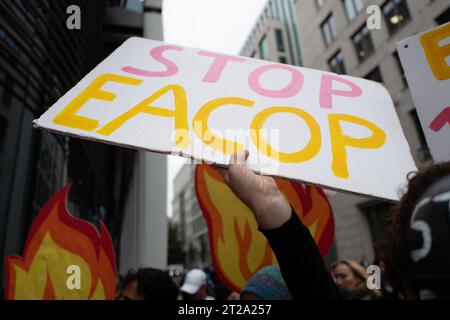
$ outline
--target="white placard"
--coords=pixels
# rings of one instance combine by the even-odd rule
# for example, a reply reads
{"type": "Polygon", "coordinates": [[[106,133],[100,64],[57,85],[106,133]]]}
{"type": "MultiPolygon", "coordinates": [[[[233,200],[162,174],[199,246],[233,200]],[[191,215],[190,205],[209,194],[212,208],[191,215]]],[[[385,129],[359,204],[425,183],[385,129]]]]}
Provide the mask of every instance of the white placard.
{"type": "Polygon", "coordinates": [[[435,161],[440,162],[450,161],[450,23],[429,31],[413,36],[402,41],[397,44],[398,51],[402,62],[421,123],[424,132],[433,157],[435,161]]]}
{"type": "Polygon", "coordinates": [[[321,186],[385,199],[398,200],[398,190],[406,180],[407,173],[416,169],[391,99],[386,89],[378,83],[357,78],[248,58],[225,55],[138,38],[131,38],[94,69],[35,122],[35,126],[70,135],[134,148],[165,153],[182,152],[184,156],[226,165],[232,152],[246,148],[250,151],[249,166],[260,173],[295,179],[321,186]]]}

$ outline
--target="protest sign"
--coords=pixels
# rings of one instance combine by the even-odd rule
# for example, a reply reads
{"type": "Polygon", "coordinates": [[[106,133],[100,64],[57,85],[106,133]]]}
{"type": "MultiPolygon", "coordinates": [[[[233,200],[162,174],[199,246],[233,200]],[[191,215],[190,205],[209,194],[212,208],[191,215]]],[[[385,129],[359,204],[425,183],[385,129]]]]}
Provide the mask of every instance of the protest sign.
{"type": "Polygon", "coordinates": [[[413,36],[402,41],[397,44],[398,50],[402,63],[425,136],[434,160],[439,162],[450,161],[450,23],[448,23],[426,32],[413,36]]]}
{"type": "Polygon", "coordinates": [[[184,156],[224,165],[228,164],[230,154],[245,149],[250,150],[249,167],[260,173],[294,179],[321,186],[385,199],[398,200],[398,190],[409,172],[416,169],[391,99],[386,89],[378,83],[358,78],[253,59],[222,54],[177,46],[140,38],[130,38],[58,101],[35,122],[35,126],[73,136],[162,153],[178,153],[184,156]]]}

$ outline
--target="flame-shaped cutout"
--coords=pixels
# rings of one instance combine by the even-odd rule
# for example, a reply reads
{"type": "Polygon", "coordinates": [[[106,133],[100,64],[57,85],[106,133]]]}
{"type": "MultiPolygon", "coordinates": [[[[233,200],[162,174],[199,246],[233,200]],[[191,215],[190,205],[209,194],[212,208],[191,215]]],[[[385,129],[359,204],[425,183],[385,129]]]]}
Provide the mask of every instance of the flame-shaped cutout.
{"type": "MultiPolygon", "coordinates": [[[[207,222],[212,259],[215,270],[220,278],[231,290],[240,291],[253,273],[267,265],[276,264],[276,259],[266,239],[257,229],[257,225],[252,213],[237,197],[226,184],[217,168],[203,164],[197,165],[195,177],[197,198],[201,209],[207,222]]],[[[295,210],[302,221],[309,229],[319,247],[321,254],[325,257],[331,246],[334,235],[334,220],[331,207],[322,189],[315,187],[302,185],[301,183],[280,178],[276,178],[277,185],[295,210]]]]}
{"type": "Polygon", "coordinates": [[[7,273],[6,300],[72,299],[115,299],[116,274],[115,255],[110,235],[104,224],[100,222],[100,234],[92,224],[83,220],[72,217],[65,206],[70,184],[57,193],[41,210],[31,226],[24,249],[23,258],[15,256],[6,257],[7,273]],[[66,273],[67,268],[72,265],[79,266],[80,288],[68,288],[67,281],[71,274],[66,273]]]}

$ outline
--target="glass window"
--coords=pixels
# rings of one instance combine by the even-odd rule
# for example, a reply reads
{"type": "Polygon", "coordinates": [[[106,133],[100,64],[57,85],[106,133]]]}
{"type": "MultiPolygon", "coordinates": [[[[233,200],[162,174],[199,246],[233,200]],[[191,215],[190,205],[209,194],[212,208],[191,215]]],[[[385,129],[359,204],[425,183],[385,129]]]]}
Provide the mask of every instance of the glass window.
{"type": "Polygon", "coordinates": [[[120,6],[123,7],[128,10],[133,11],[140,13],[142,13],[144,8],[144,2],[141,0],[120,0],[120,6]]]}
{"type": "Polygon", "coordinates": [[[363,24],[365,25],[361,28],[353,35],[352,40],[353,43],[359,60],[361,62],[368,58],[374,52],[374,48],[372,40],[370,34],[370,32],[365,24],[363,24]]]}
{"type": "Polygon", "coordinates": [[[376,242],[381,240],[385,238],[385,230],[386,220],[390,218],[392,205],[391,203],[378,201],[371,202],[360,205],[361,209],[365,213],[368,220],[368,223],[373,241],[376,242]]]}
{"type": "Polygon", "coordinates": [[[335,73],[340,74],[345,74],[346,72],[344,63],[344,59],[343,55],[341,51],[338,51],[328,62],[330,70],[335,73]]]}
{"type": "Polygon", "coordinates": [[[0,118],[0,158],[1,160],[4,150],[4,146],[6,134],[7,125],[7,121],[3,118],[0,118]]]}
{"type": "Polygon", "coordinates": [[[438,25],[442,25],[448,22],[450,22],[450,6],[448,9],[441,14],[436,18],[436,22],[438,25]]]}
{"type": "Polygon", "coordinates": [[[405,0],[389,0],[383,5],[382,10],[390,33],[393,33],[400,29],[410,18],[410,13],[407,4],[405,0]]]}
{"type": "Polygon", "coordinates": [[[264,36],[259,43],[259,49],[261,56],[261,58],[265,60],[269,60],[269,50],[267,38],[268,37],[264,36]]]}
{"type": "Polygon", "coordinates": [[[382,83],[383,81],[381,73],[379,67],[377,67],[368,74],[364,77],[365,79],[374,81],[382,83]]]}
{"type": "Polygon", "coordinates": [[[205,229],[206,227],[206,225],[205,220],[203,216],[200,216],[194,221],[193,226],[193,232],[194,234],[199,232],[205,229]]]}
{"type": "Polygon", "coordinates": [[[181,230],[183,231],[181,235],[181,241],[184,242],[185,240],[185,234],[184,230],[186,229],[186,215],[185,200],[185,196],[184,192],[180,192],[179,199],[180,220],[181,224],[181,230]]]}
{"type": "Polygon", "coordinates": [[[285,52],[285,48],[284,43],[283,34],[281,29],[275,29],[275,33],[277,46],[277,50],[280,52],[285,52]]]}
{"type": "MultiPolygon", "coordinates": [[[[194,201],[191,206],[191,209],[192,213],[191,211],[192,216],[195,216],[201,213],[200,209],[198,205],[197,201],[194,201]]],[[[195,198],[195,195],[194,196],[195,198]]]]}
{"type": "Polygon", "coordinates": [[[431,159],[431,154],[428,146],[426,140],[418,115],[416,110],[414,108],[414,110],[410,112],[418,137],[420,143],[420,147],[417,151],[422,161],[425,161],[431,159]]]}
{"type": "Polygon", "coordinates": [[[364,9],[364,4],[363,0],[343,0],[344,6],[347,16],[348,20],[350,21],[354,20],[359,13],[364,9]]]}
{"type": "Polygon", "coordinates": [[[3,93],[1,97],[1,104],[6,107],[8,108],[10,106],[12,99],[14,83],[14,80],[11,75],[7,74],[6,74],[3,85],[3,93]]]}
{"type": "Polygon", "coordinates": [[[207,262],[209,256],[210,256],[209,248],[208,243],[209,245],[208,234],[203,234],[200,239],[201,247],[201,255],[202,263],[205,264],[209,264],[208,260],[207,262]]]}
{"type": "Polygon", "coordinates": [[[283,64],[287,64],[287,60],[286,57],[282,56],[280,56],[278,60],[279,62],[283,64]]]}
{"type": "Polygon", "coordinates": [[[333,15],[329,15],[325,21],[323,22],[321,26],[322,32],[326,46],[328,46],[336,39],[337,35],[334,16],[333,15]]]}
{"type": "Polygon", "coordinates": [[[319,8],[323,7],[324,3],[325,0],[315,0],[317,8],[321,9],[319,8]]]}
{"type": "Polygon", "coordinates": [[[399,71],[401,75],[402,80],[404,87],[408,87],[408,83],[406,78],[406,74],[405,73],[399,57],[398,52],[395,52],[393,55],[398,67],[399,71]]]}

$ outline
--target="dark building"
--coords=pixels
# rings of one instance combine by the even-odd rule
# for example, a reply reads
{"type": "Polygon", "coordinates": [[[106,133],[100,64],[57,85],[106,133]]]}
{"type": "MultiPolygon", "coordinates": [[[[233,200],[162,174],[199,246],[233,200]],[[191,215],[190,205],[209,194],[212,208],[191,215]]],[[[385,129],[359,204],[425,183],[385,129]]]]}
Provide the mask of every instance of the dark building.
{"type": "Polygon", "coordinates": [[[85,74],[128,37],[142,35],[142,15],[139,11],[140,1],[70,0],[1,0],[0,5],[0,256],[2,260],[0,267],[1,282],[0,289],[4,288],[4,257],[13,254],[21,254],[28,230],[40,207],[59,189],[69,182],[74,183],[69,198],[69,207],[74,214],[96,224],[101,218],[110,230],[116,248],[118,249],[124,201],[133,168],[134,151],[52,134],[32,128],[32,121],[37,118],[60,97],[79,81],[85,74]],[[77,5],[81,10],[81,30],[68,30],[66,23],[69,15],[66,10],[70,5],[77,5]],[[127,14],[125,21],[134,21],[126,25],[120,12],[127,14]]]}

